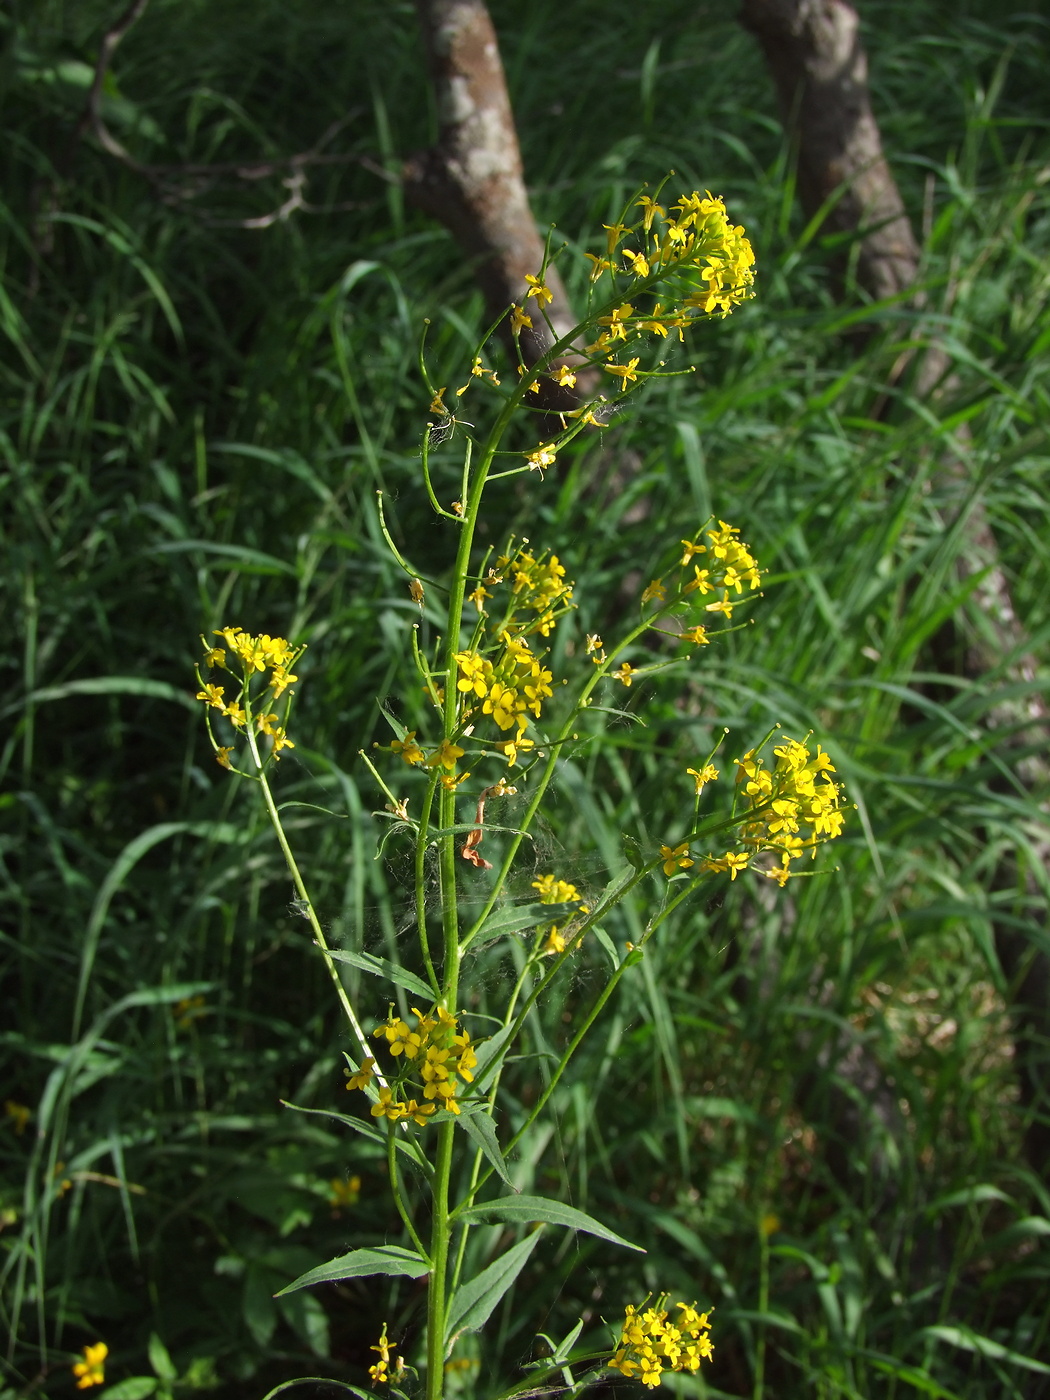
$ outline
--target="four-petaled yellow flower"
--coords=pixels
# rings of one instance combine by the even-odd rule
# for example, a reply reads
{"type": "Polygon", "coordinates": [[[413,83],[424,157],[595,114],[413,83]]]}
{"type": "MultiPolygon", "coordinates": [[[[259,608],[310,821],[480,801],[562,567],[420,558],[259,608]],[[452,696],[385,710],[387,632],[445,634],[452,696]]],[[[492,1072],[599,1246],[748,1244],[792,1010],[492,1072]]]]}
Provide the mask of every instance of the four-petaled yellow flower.
{"type": "Polygon", "coordinates": [[[671,877],[680,869],[686,869],[694,865],[694,861],[689,857],[689,846],[687,842],[672,848],[667,845],[660,845],[660,854],[663,864],[663,871],[667,877],[671,877]]]}
{"type": "Polygon", "coordinates": [[[621,667],[611,673],[614,678],[621,682],[624,686],[629,688],[632,684],[634,675],[637,674],[637,668],[632,667],[629,663],[623,662],[621,667]]]}
{"type": "Polygon", "coordinates": [[[553,303],[553,295],[541,277],[526,274],[525,279],[529,286],[529,290],[526,299],[536,297],[540,306],[553,303]]]}
{"type": "Polygon", "coordinates": [[[611,364],[605,364],[602,368],[607,372],[615,376],[621,376],[621,387],[626,387],[627,383],[635,382],[638,377],[636,371],[639,361],[639,357],[633,357],[627,365],[611,364]]]}
{"type": "Polygon", "coordinates": [[[530,469],[542,472],[556,462],[556,453],[551,444],[548,443],[525,455],[530,469]]]}
{"type": "Polygon", "coordinates": [[[422,749],[416,742],[416,731],[407,731],[403,739],[396,739],[392,741],[391,746],[392,751],[401,755],[406,764],[413,765],[421,763],[425,756],[422,749]]]}
{"type": "Polygon", "coordinates": [[[515,304],[511,310],[511,328],[512,332],[515,336],[519,335],[522,329],[531,329],[533,324],[530,316],[519,306],[515,304]]]}
{"type": "Polygon", "coordinates": [[[720,772],[711,764],[707,764],[700,770],[689,768],[685,772],[694,778],[696,791],[696,795],[700,796],[705,785],[718,779],[720,772]]]}

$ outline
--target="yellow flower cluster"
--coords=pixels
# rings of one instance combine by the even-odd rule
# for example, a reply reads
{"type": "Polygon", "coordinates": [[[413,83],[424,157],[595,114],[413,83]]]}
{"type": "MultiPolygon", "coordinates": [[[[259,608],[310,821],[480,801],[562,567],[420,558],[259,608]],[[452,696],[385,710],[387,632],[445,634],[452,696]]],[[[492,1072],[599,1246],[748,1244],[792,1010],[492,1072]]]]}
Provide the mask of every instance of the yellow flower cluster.
{"type": "MultiPolygon", "coordinates": [[[[792,874],[791,863],[807,852],[813,857],[817,846],[840,836],[844,821],[841,786],[830,776],[836,770],[818,744],[815,757],[803,742],[787,738],[774,748],[775,767],[765,769],[755,749],[736,760],[738,793],[744,800],[746,817],[739,836],[744,849],[702,859],[699,869],[715,873],[729,873],[732,880],[750,867],[753,856],[761,852],[774,852],[780,862],[762,873],[783,887],[792,874]]],[[[661,844],[660,855],[663,871],[668,878],[695,865],[687,841],[673,847],[661,844]]],[[[701,769],[687,768],[699,796],[707,782],[717,780],[718,772],[709,762],[701,769]]]]}
{"type": "Polygon", "coordinates": [[[774,748],[775,764],[773,770],[766,769],[753,749],[737,762],[737,783],[746,798],[752,817],[742,829],[742,840],[753,850],[773,850],[780,855],[780,865],[766,873],[783,886],[788,877],[790,862],[808,851],[812,857],[818,845],[837,838],[843,829],[842,789],[831,776],[836,769],[818,744],[815,755],[800,741],[787,738],[774,748]]]}
{"type": "MultiPolygon", "coordinates": [[[[585,915],[590,911],[573,884],[556,878],[553,874],[547,873],[532,882],[532,888],[537,890],[539,903],[545,905],[571,903],[578,906],[577,913],[585,915]]],[[[555,955],[564,952],[567,944],[564,934],[564,924],[561,929],[557,924],[552,924],[546,937],[542,951],[545,955],[555,955]]]]}
{"type": "Polygon", "coordinates": [[[395,1354],[392,1359],[392,1353],[396,1344],[391,1343],[388,1337],[386,1323],[384,1322],[379,1343],[369,1348],[380,1355],[377,1363],[369,1367],[369,1374],[374,1384],[385,1383],[392,1381],[400,1381],[403,1377],[406,1369],[403,1360],[395,1354]]]}
{"type": "Polygon", "coordinates": [[[573,585],[565,580],[565,569],[556,555],[537,558],[527,551],[521,551],[511,558],[504,555],[497,560],[497,569],[503,571],[509,568],[513,576],[511,588],[517,607],[537,614],[537,619],[525,624],[518,624],[517,630],[526,635],[537,632],[546,637],[550,635],[559,615],[569,607],[572,599],[573,585]]]}
{"type": "MultiPolygon", "coordinates": [[[[680,597],[695,595],[702,599],[714,594],[712,601],[704,603],[704,612],[722,615],[728,619],[732,618],[735,602],[742,593],[745,583],[751,592],[760,587],[761,575],[756,562],[747,545],[734,537],[739,535],[739,529],[719,520],[717,528],[704,531],[709,544],[700,543],[698,538],[682,541],[683,550],[679,567],[684,571],[691,566],[693,575],[680,583],[680,597]],[[706,568],[692,562],[695,557],[707,554],[706,568]]],[[[683,633],[683,638],[695,644],[706,644],[704,627],[697,627],[683,633]]]]}
{"type": "Polygon", "coordinates": [[[76,1385],[78,1389],[87,1389],[104,1383],[104,1363],[108,1354],[108,1347],[103,1341],[82,1348],[83,1359],[72,1366],[73,1375],[77,1378],[76,1385]]]}
{"type": "MultiPolygon", "coordinates": [[[[605,226],[607,237],[606,258],[591,256],[593,282],[606,272],[617,273],[625,271],[640,282],[666,278],[673,273],[683,290],[682,301],[668,313],[659,304],[645,317],[638,318],[638,329],[662,336],[685,325],[698,314],[725,316],[753,294],[755,255],[743,227],[730,224],[723,199],[695,191],[679,199],[668,216],[666,209],[647,196],[642,196],[634,207],[643,210],[640,224],[605,226]],[[626,237],[640,244],[640,250],[622,245],[626,237]]],[[[623,323],[632,319],[633,307],[621,307],[614,317],[599,319],[609,327],[607,344],[627,338],[623,323]]]]}
{"type": "MultiPolygon", "coordinates": [[[[270,710],[270,704],[278,701],[298,679],[289,669],[302,653],[303,648],[295,649],[286,639],[265,634],[254,636],[231,626],[216,631],[214,635],[222,637],[239,664],[241,679],[237,699],[226,701],[225,686],[203,681],[198,667],[198,678],[202,687],[195,697],[219,712],[239,730],[244,730],[250,720],[246,702],[250,702],[249,685],[257,674],[269,672],[264,685],[255,698],[260,703],[252,716],[256,731],[271,738],[273,758],[279,758],[282,749],[295,747],[282,725],[278,724],[278,714],[270,710]]],[[[209,644],[202,636],[205,668],[218,669],[234,672],[227,660],[227,649],[209,644]]],[[[216,746],[216,759],[223,766],[229,769],[231,748],[216,746]]]]}
{"type": "MultiPolygon", "coordinates": [[[[384,1085],[371,1109],[371,1116],[396,1122],[409,1118],[422,1127],[439,1107],[457,1114],[461,1111],[456,1099],[461,1081],[470,1085],[477,1062],[469,1033],[460,1029],[457,1019],[441,1006],[436,1006],[428,1016],[413,1007],[414,1028],[391,1011],[387,1021],[374,1032],[375,1038],[387,1040],[389,1052],[400,1064],[392,1085],[384,1085]],[[420,1097],[400,1097],[413,1091],[420,1097]]],[[[348,1078],[347,1088],[367,1090],[374,1075],[375,1062],[368,1056],[359,1070],[348,1078]]]]}
{"type": "Polygon", "coordinates": [[[698,1313],[695,1306],[680,1302],[675,1305],[681,1312],[671,1321],[662,1296],[656,1307],[639,1310],[628,1304],[619,1344],[608,1365],[628,1377],[636,1376],[648,1387],[657,1387],[665,1370],[695,1372],[703,1359],[711,1359],[714,1351],[709,1337],[709,1313],[698,1313]]]}

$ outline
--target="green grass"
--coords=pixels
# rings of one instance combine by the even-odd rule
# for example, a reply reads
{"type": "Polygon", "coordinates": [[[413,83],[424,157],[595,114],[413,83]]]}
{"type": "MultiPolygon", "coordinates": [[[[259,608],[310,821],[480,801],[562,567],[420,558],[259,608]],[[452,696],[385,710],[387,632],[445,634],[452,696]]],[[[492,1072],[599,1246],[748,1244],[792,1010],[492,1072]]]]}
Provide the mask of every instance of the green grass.
{"type": "MultiPolygon", "coordinates": [[[[963,638],[985,624],[956,584],[955,559],[968,547],[935,469],[965,417],[968,478],[994,526],[1017,606],[1040,655],[1047,636],[1048,194],[1045,22],[976,5],[864,6],[876,102],[912,210],[929,194],[927,331],[943,337],[960,378],[951,402],[916,402],[910,381],[887,383],[916,315],[904,306],[864,313],[875,333],[859,344],[856,289],[837,304],[819,231],[803,229],[767,81],[748,37],[718,11],[579,4],[567,46],[562,7],[495,5],[537,210],[566,240],[568,282],[580,296],[586,273],[574,255],[637,185],[669,168],[724,195],[753,235],[761,266],[760,298],[688,347],[699,373],[651,384],[613,431],[581,445],[562,473],[506,491],[493,517],[559,553],[577,580],[578,614],[555,644],[559,673],[576,664],[569,647],[633,607],[622,582],[711,512],[739,524],[769,574],[751,627],[711,646],[699,683],[674,670],[628,694],[637,725],[599,715],[564,769],[535,866],[593,886],[622,861],[621,830],[655,843],[684,830],[691,786],[668,783],[729,727],[724,766],[775,722],[822,737],[859,808],[827,872],[776,897],[737,881],[666,930],[554,1099],[553,1133],[515,1164],[516,1178],[598,1214],[651,1250],[643,1266],[581,1236],[545,1246],[486,1336],[482,1376],[513,1376],[539,1331],[562,1336],[582,1314],[589,1336],[652,1287],[715,1303],[716,1359],[706,1393],[739,1396],[1045,1396],[1048,1188],[1024,1155],[1004,981],[994,953],[992,918],[1007,919],[1045,950],[1044,902],[1001,886],[1000,858],[1041,826],[1039,803],[1012,778],[1018,752],[984,724],[1013,683],[1004,673],[969,682],[949,669],[963,638]]],[[[288,823],[326,924],[352,945],[394,954],[405,916],[397,845],[374,861],[380,800],[356,752],[389,736],[375,699],[416,712],[409,629],[420,618],[378,532],[375,490],[387,492],[401,548],[436,575],[451,557],[424,504],[415,452],[428,401],[414,366],[424,317],[438,382],[457,382],[479,329],[480,301],[452,244],[363,166],[327,167],[310,181],[313,204],[357,206],[248,232],[225,224],[278,206],[279,181],[223,185],[175,208],[85,142],[53,183],[95,46],[110,6],[49,2],[23,8],[6,64],[0,442],[5,531],[3,966],[20,1006],[3,1031],[5,1097],[34,1108],[29,1130],[0,1129],[4,1323],[12,1330],[8,1394],[69,1394],[68,1353],[105,1336],[112,1380],[146,1372],[150,1332],[160,1335],[182,1376],[246,1397],[296,1373],[361,1380],[380,1322],[411,1337],[419,1298],[352,1285],[272,1303],[280,1285],[346,1246],[396,1238],[381,1162],[322,1120],[289,1114],[278,1101],[341,1108],[341,1034],[283,869],[253,798],[214,766],[191,695],[198,634],[228,621],[309,641],[281,798],[306,803],[288,823]],[[333,1217],[328,1181],[360,1175],[362,1202],[333,1217]],[[201,994],[205,1014],[181,1029],[173,1005],[201,994]]],[[[432,132],[411,8],[154,3],[118,52],[113,128],[146,159],[230,161],[307,149],[331,121],[353,114],[333,149],[394,162],[432,132]],[[371,88],[360,77],[377,48],[387,61],[371,88]]],[[[597,985],[598,965],[582,954],[574,981],[533,1025],[534,1051],[507,1081],[509,1124],[597,985]]],[[[476,1011],[483,1014],[509,964],[498,947],[478,954],[476,1011]]],[[[660,892],[653,886],[610,933],[632,938],[660,892]]],[[[350,980],[364,1011],[381,1015],[372,984],[350,980]]],[[[457,438],[438,467],[454,492],[457,438]]]]}

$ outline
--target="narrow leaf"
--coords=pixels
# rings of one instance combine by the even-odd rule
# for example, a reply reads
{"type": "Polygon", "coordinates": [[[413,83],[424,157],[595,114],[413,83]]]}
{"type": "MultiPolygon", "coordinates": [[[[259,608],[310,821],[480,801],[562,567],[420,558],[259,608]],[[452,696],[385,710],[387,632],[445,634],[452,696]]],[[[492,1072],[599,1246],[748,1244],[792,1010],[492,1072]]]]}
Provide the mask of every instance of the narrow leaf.
{"type": "Polygon", "coordinates": [[[490,1087],[492,1079],[502,1064],[513,1030],[513,1024],[502,1027],[492,1036],[480,1043],[476,1051],[477,1061],[475,1069],[475,1090],[482,1094],[490,1087]]]}
{"type": "Polygon", "coordinates": [[[333,959],[356,967],[370,973],[375,976],[391,981],[429,1003],[435,1002],[435,991],[415,975],[407,971],[391,961],[363,952],[352,952],[345,950],[329,949],[333,959]]]}
{"type": "Polygon", "coordinates": [[[476,1276],[456,1290],[449,1304],[446,1337],[450,1340],[457,1333],[480,1330],[488,1320],[497,1305],[514,1283],[539,1240],[540,1232],[533,1232],[503,1254],[476,1276]]]}
{"type": "Polygon", "coordinates": [[[1001,1360],[1038,1373],[1050,1375],[1050,1366],[1035,1359],[1007,1348],[1002,1344],[962,1327],[937,1325],[923,1328],[921,1335],[943,1341],[958,1348],[992,1359],[1001,1360]]]}
{"type": "Polygon", "coordinates": [[[547,905],[536,903],[524,905],[510,905],[494,910],[479,929],[469,934],[469,941],[478,938],[490,940],[536,926],[549,920],[556,921],[564,907],[563,901],[560,905],[547,905]]]}
{"type": "Polygon", "coordinates": [[[323,1282],[338,1281],[348,1278],[381,1275],[398,1275],[419,1279],[429,1272],[429,1264],[416,1253],[397,1246],[382,1246],[378,1248],[355,1250],[308,1271],[273,1296],[278,1298],[298,1289],[323,1282]]]}
{"type": "Polygon", "coordinates": [[[463,1111],[457,1121],[490,1163],[505,1183],[515,1189],[508,1173],[507,1166],[497,1139],[492,1117],[483,1110],[476,1112],[463,1111]]]}
{"type": "Polygon", "coordinates": [[[460,1222],[472,1222],[498,1220],[521,1224],[541,1222],[555,1224],[587,1233],[644,1254],[644,1249],[624,1239],[592,1217],[583,1212],[555,1201],[531,1195],[519,1195],[514,1197],[505,1197],[472,1206],[457,1213],[460,1222]]]}

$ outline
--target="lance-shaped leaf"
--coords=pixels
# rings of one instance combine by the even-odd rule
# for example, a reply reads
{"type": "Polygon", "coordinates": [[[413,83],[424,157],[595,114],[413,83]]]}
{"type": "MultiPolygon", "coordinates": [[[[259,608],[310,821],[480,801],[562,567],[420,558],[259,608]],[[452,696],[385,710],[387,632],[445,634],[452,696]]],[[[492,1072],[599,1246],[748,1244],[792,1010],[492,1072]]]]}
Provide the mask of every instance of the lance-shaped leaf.
{"type": "Polygon", "coordinates": [[[345,950],[330,949],[330,955],[333,959],[353,966],[395,983],[416,996],[421,998],[429,1004],[435,1000],[435,991],[417,976],[388,960],[363,952],[353,952],[345,950]]]}
{"type": "Polygon", "coordinates": [[[299,1289],[323,1282],[337,1281],[353,1277],[381,1275],[400,1275],[415,1278],[421,1277],[429,1272],[429,1264],[417,1253],[395,1246],[383,1246],[373,1249],[368,1248],[356,1250],[309,1270],[274,1296],[279,1297],[299,1289]]]}
{"type": "Polygon", "coordinates": [[[474,1110],[464,1109],[456,1120],[458,1125],[468,1134],[505,1183],[513,1188],[513,1184],[509,1176],[506,1164],[496,1136],[493,1120],[485,1110],[474,1110]]]}
{"type": "Polygon", "coordinates": [[[479,1274],[458,1288],[450,1301],[447,1319],[446,1339],[450,1340],[457,1333],[480,1330],[488,1320],[495,1308],[515,1281],[539,1239],[539,1231],[530,1234],[499,1257],[479,1274]]]}
{"type": "Polygon", "coordinates": [[[458,1212],[456,1218],[461,1223],[476,1223],[484,1221],[502,1221],[515,1224],[524,1224],[541,1222],[554,1224],[591,1234],[621,1246],[644,1253],[644,1249],[624,1239],[595,1219],[583,1212],[559,1202],[532,1195],[517,1195],[470,1206],[458,1212]]]}
{"type": "MultiPolygon", "coordinates": [[[[488,941],[560,918],[566,902],[555,905],[533,903],[522,905],[509,905],[494,909],[479,929],[471,932],[466,941],[473,942],[475,938],[482,938],[488,941]]],[[[486,826],[486,830],[496,830],[486,826]]]]}

